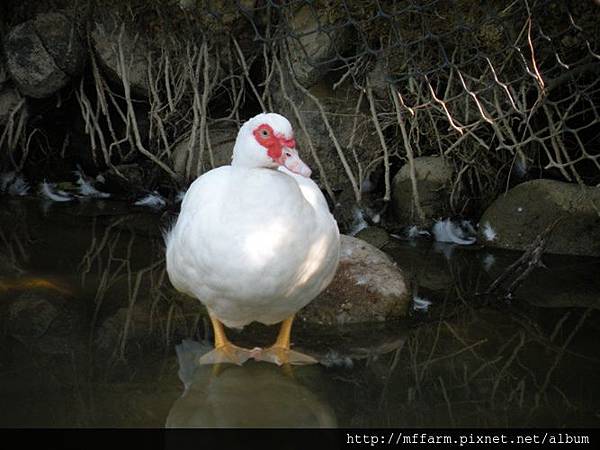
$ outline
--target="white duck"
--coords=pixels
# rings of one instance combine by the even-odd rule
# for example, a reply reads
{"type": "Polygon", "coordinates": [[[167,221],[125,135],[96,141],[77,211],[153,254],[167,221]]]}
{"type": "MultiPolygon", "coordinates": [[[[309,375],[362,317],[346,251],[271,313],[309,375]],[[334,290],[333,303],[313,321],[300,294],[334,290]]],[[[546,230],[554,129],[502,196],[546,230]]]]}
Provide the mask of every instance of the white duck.
{"type": "Polygon", "coordinates": [[[311,171],[298,155],[291,125],[282,115],[271,113],[254,116],[241,127],[235,143],[231,165],[213,169],[196,179],[185,195],[177,222],[166,238],[166,264],[169,277],[175,288],[197,298],[207,307],[214,330],[215,349],[200,358],[200,363],[208,364],[226,362],[241,364],[251,357],[280,364],[300,364],[316,362],[312,357],[290,350],[290,332],[294,314],[316,297],[330,282],[335,274],[339,257],[339,231],[322,192],[310,178],[311,171]],[[223,326],[240,328],[256,320],[267,325],[283,322],[276,342],[270,348],[249,350],[235,346],[226,337],[223,326]]]}

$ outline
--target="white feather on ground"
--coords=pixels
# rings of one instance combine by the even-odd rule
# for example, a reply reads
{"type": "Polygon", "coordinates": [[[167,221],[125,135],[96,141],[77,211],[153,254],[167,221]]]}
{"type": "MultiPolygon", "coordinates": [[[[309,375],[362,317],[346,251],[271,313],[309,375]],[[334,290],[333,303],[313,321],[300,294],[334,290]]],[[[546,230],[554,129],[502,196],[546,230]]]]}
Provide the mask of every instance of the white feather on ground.
{"type": "Polygon", "coordinates": [[[435,222],[432,230],[436,241],[451,243],[462,245],[470,245],[476,242],[476,237],[468,236],[465,230],[460,225],[453,222],[449,219],[441,220],[435,222]]]}
{"type": "Polygon", "coordinates": [[[66,202],[74,200],[74,197],[65,192],[61,190],[56,189],[56,184],[44,181],[40,185],[39,193],[46,198],[52,201],[57,202],[66,202]]]}
{"type": "Polygon", "coordinates": [[[416,239],[422,236],[431,236],[431,235],[429,231],[420,229],[417,225],[412,225],[407,231],[407,237],[410,239],[416,239]]]}
{"type": "Polygon", "coordinates": [[[91,182],[85,179],[82,170],[78,170],[74,172],[78,177],[77,182],[79,186],[79,190],[80,194],[84,197],[99,198],[106,198],[110,197],[110,194],[97,190],[91,183],[91,182]]]}
{"type": "Polygon", "coordinates": [[[23,196],[28,194],[30,188],[28,184],[21,175],[18,175],[14,172],[8,172],[0,175],[0,192],[8,193],[9,195],[18,196],[23,196]]]}
{"type": "Polygon", "coordinates": [[[417,311],[421,311],[425,312],[428,311],[429,307],[432,303],[431,301],[421,297],[415,295],[413,298],[413,310],[417,311]]]}
{"type": "Polygon", "coordinates": [[[161,209],[166,206],[166,202],[162,196],[155,191],[154,191],[134,203],[134,205],[139,206],[143,206],[150,207],[156,209],[161,209]]]}
{"type": "Polygon", "coordinates": [[[25,181],[23,177],[19,175],[14,180],[8,191],[10,195],[21,196],[28,195],[30,188],[29,184],[25,181]]]}
{"type": "Polygon", "coordinates": [[[9,189],[8,188],[12,183],[15,177],[15,172],[7,172],[0,175],[0,191],[5,192],[9,189]]]}
{"type": "Polygon", "coordinates": [[[483,227],[483,232],[484,238],[488,241],[492,241],[496,239],[497,235],[496,231],[492,228],[489,222],[486,222],[483,227]]]}
{"type": "Polygon", "coordinates": [[[367,228],[368,224],[364,218],[364,213],[359,207],[354,207],[353,212],[354,221],[348,234],[351,236],[354,236],[363,229],[367,228]]]}

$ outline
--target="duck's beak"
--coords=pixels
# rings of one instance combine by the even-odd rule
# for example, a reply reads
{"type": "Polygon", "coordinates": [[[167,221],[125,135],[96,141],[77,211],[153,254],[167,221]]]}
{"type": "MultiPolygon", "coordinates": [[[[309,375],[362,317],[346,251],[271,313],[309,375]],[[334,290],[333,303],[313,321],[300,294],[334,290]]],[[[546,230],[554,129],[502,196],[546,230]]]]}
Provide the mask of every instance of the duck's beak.
{"type": "Polygon", "coordinates": [[[312,172],[308,165],[302,161],[297,152],[294,148],[284,148],[282,156],[283,164],[286,168],[292,172],[308,178],[310,177],[312,172]]]}

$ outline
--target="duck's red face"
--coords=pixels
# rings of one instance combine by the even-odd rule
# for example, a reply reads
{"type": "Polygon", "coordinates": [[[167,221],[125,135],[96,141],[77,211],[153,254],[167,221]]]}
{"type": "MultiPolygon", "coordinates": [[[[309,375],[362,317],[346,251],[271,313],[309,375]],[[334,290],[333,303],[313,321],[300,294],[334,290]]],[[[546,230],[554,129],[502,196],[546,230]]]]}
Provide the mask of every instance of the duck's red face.
{"type": "Polygon", "coordinates": [[[267,154],[278,166],[285,166],[288,170],[306,177],[310,177],[311,173],[310,169],[300,158],[295,148],[296,144],[294,137],[287,137],[282,134],[275,132],[271,126],[267,124],[261,124],[253,130],[253,134],[257,142],[263,147],[267,149],[267,154]]]}

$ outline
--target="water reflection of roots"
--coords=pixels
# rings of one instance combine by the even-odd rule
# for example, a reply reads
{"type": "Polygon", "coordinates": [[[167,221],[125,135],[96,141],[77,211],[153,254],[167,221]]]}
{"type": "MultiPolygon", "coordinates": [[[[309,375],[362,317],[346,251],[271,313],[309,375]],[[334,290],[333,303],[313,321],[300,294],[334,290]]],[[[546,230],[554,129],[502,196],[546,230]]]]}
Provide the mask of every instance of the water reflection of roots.
{"type": "Polygon", "coordinates": [[[82,286],[89,284],[94,286],[94,310],[91,322],[90,344],[94,339],[99,326],[98,322],[107,301],[110,300],[109,309],[119,308],[113,317],[121,327],[112,352],[112,357],[122,359],[126,357],[128,345],[132,339],[159,338],[167,348],[171,345],[172,336],[176,328],[181,335],[193,336],[201,317],[200,312],[191,317],[182,310],[182,306],[172,294],[172,290],[166,281],[162,241],[139,236],[124,228],[128,217],[121,217],[112,220],[105,226],[94,219],[91,242],[80,264],[82,286]],[[124,314],[118,313],[124,310],[124,314]]]}
{"type": "Polygon", "coordinates": [[[406,422],[417,425],[492,426],[535,424],[536,417],[545,415],[550,410],[560,420],[567,413],[581,411],[588,400],[585,396],[578,397],[572,393],[573,380],[557,374],[565,371],[564,364],[572,364],[574,360],[581,364],[600,364],[598,359],[572,351],[569,347],[593,310],[588,309],[580,313],[568,312],[558,319],[551,333],[544,332],[539,325],[528,316],[503,311],[466,309],[449,320],[441,318],[435,323],[418,327],[408,338],[403,355],[394,354],[392,365],[399,368],[394,378],[400,377],[406,385],[405,410],[406,422]],[[444,405],[446,418],[440,417],[435,405],[444,405]],[[425,405],[431,405],[432,411],[425,405]]]}

